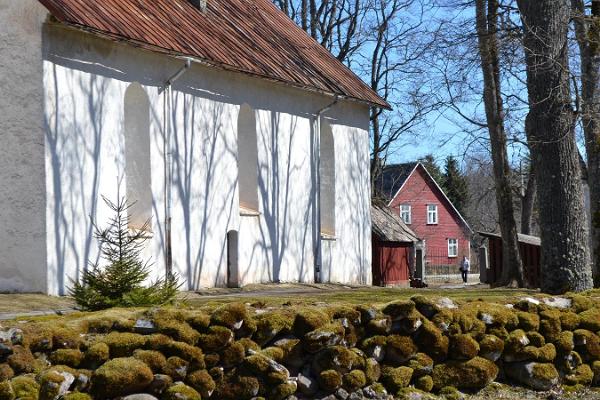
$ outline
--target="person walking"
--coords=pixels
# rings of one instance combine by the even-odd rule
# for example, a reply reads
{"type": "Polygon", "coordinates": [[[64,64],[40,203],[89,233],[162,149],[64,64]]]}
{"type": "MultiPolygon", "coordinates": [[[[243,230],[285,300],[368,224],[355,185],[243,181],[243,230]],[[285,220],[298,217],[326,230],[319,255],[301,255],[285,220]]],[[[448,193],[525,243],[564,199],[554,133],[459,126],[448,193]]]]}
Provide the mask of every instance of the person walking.
{"type": "Polygon", "coordinates": [[[468,256],[464,256],[459,269],[460,269],[463,281],[466,284],[468,280],[468,274],[470,270],[470,262],[467,257],[468,256]]]}

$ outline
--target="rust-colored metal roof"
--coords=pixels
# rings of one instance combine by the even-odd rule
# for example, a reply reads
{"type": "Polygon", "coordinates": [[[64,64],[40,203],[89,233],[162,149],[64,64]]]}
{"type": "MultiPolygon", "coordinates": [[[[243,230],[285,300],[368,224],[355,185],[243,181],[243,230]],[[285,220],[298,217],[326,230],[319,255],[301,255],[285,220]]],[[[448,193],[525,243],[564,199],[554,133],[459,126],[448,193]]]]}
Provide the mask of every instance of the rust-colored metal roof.
{"type": "Polygon", "coordinates": [[[390,106],[349,69],[309,36],[268,0],[208,0],[207,10],[203,13],[187,0],[39,0],[60,22],[119,40],[126,40],[136,45],[151,50],[175,55],[188,56],[213,66],[285,83],[297,87],[336,95],[387,108],[390,106]]]}

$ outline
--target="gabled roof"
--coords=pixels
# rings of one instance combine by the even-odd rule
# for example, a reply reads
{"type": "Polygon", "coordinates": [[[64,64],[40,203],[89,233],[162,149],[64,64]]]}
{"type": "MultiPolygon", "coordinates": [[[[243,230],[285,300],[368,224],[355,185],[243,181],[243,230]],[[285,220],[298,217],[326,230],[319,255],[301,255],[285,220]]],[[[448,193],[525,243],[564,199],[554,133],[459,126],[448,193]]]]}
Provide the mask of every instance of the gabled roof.
{"type": "Polygon", "coordinates": [[[408,180],[414,173],[414,171],[420,168],[425,172],[427,178],[434,187],[441,195],[450,207],[451,210],[464,225],[467,230],[472,233],[474,232],[467,222],[447,196],[444,191],[427,170],[423,164],[419,162],[414,163],[400,164],[396,165],[396,170],[392,170],[388,173],[393,176],[386,178],[390,181],[394,183],[390,190],[396,189],[395,190],[389,199],[388,205],[390,206],[396,196],[397,196],[408,180]],[[393,171],[397,171],[399,175],[394,180],[393,171]],[[407,174],[406,171],[410,171],[407,174]]]}
{"type": "Polygon", "coordinates": [[[190,57],[195,61],[226,70],[244,73],[304,89],[320,92],[387,108],[391,107],[348,68],[308,35],[268,0],[207,0],[207,10],[202,12],[187,0],[39,0],[57,20],[65,24],[116,40],[129,42],[138,47],[175,56],[190,57]]]}
{"type": "Polygon", "coordinates": [[[371,207],[371,214],[373,234],[381,241],[396,242],[408,242],[412,243],[420,241],[419,240],[415,233],[409,228],[399,216],[392,212],[390,208],[384,205],[379,205],[373,204],[371,207]]]}
{"type": "Polygon", "coordinates": [[[386,165],[383,169],[375,184],[379,195],[388,201],[392,199],[415,169],[418,163],[416,162],[410,162],[412,163],[394,164],[386,165]]]}
{"type": "MultiPolygon", "coordinates": [[[[528,244],[536,246],[541,246],[541,238],[534,236],[519,233],[517,236],[518,236],[518,241],[521,243],[528,244]]],[[[479,234],[485,237],[489,237],[502,239],[502,238],[501,234],[488,232],[484,232],[480,231],[479,234]]]]}

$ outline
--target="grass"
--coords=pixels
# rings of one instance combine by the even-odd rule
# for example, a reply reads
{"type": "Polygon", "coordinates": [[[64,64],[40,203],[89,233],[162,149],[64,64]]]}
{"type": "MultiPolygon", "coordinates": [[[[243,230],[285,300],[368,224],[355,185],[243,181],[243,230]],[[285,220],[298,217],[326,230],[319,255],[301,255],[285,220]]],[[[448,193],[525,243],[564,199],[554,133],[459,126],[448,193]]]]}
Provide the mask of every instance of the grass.
{"type": "Polygon", "coordinates": [[[9,313],[13,314],[33,312],[37,311],[64,310],[74,307],[74,301],[67,297],[56,297],[39,294],[0,294],[0,313],[9,313]]]}
{"type": "Polygon", "coordinates": [[[380,288],[376,287],[342,288],[336,288],[301,292],[292,290],[288,293],[283,293],[279,291],[270,294],[269,291],[245,293],[241,291],[233,294],[219,294],[204,296],[190,295],[184,300],[189,306],[210,307],[226,303],[243,301],[252,304],[256,303],[271,307],[319,304],[323,303],[332,305],[341,304],[365,304],[380,306],[395,300],[406,299],[418,294],[427,296],[446,297],[459,302],[481,299],[493,302],[506,303],[517,297],[540,295],[539,291],[522,289],[483,289],[479,287],[471,287],[456,289],[428,289],[380,288]]]}

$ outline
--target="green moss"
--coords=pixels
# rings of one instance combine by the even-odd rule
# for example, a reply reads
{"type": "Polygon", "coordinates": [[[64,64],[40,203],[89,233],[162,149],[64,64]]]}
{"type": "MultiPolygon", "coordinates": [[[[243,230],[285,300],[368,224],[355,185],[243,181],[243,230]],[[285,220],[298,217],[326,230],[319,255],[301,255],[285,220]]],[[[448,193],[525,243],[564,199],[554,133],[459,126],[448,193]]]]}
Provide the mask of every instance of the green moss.
{"type": "Polygon", "coordinates": [[[432,358],[437,361],[442,361],[446,359],[449,347],[449,338],[443,335],[441,331],[432,323],[426,320],[425,320],[423,325],[417,333],[415,340],[421,350],[432,358]]]}
{"type": "Polygon", "coordinates": [[[367,358],[365,361],[364,373],[366,378],[367,384],[372,384],[380,380],[381,374],[381,368],[379,364],[375,359],[371,358],[367,358]]]}
{"type": "Polygon", "coordinates": [[[330,318],[334,319],[345,319],[351,324],[356,326],[360,325],[362,320],[362,316],[360,311],[348,306],[336,306],[334,307],[329,307],[326,311],[330,318]]]}
{"type": "Polygon", "coordinates": [[[185,321],[194,329],[200,332],[204,331],[209,328],[210,322],[210,316],[200,311],[195,311],[191,314],[185,317],[185,321]]]}
{"type": "Polygon", "coordinates": [[[241,363],[245,356],[245,351],[246,351],[242,343],[235,342],[224,350],[222,351],[220,359],[223,367],[228,368],[235,366],[241,363]]]}
{"type": "Polygon", "coordinates": [[[382,370],[381,382],[389,392],[395,393],[399,390],[408,386],[411,380],[413,373],[412,368],[402,366],[397,368],[389,367],[384,367],[382,370]]]}
{"type": "Polygon", "coordinates": [[[10,381],[13,390],[17,399],[30,399],[37,400],[39,396],[39,392],[40,386],[32,377],[24,375],[26,376],[19,376],[15,377],[10,381]]]}
{"type": "Polygon", "coordinates": [[[498,367],[492,362],[486,359],[480,357],[476,357],[466,362],[450,362],[435,365],[432,376],[435,388],[439,390],[444,387],[454,385],[460,389],[481,389],[496,379],[499,371],[498,367]]]}
{"type": "Polygon", "coordinates": [[[250,349],[255,351],[259,351],[261,348],[258,344],[249,338],[242,338],[237,341],[237,343],[239,343],[243,346],[246,351],[250,349]]]}
{"type": "Polygon", "coordinates": [[[33,355],[30,350],[20,345],[12,346],[13,354],[8,357],[7,361],[9,365],[13,370],[17,374],[30,373],[34,371],[34,367],[35,359],[33,355]]]}
{"type": "Polygon", "coordinates": [[[161,398],[163,400],[201,400],[201,395],[195,390],[191,387],[186,385],[183,383],[176,383],[168,388],[163,394],[161,398]]]}
{"type": "Polygon", "coordinates": [[[480,356],[489,360],[494,361],[498,360],[504,350],[504,341],[494,335],[483,335],[480,340],[479,344],[480,348],[480,356]]]}
{"type": "Polygon", "coordinates": [[[546,343],[545,338],[538,332],[532,331],[530,331],[526,333],[527,337],[529,340],[531,345],[537,347],[541,347],[545,345],[546,343]]]}
{"type": "Polygon", "coordinates": [[[509,332],[503,327],[492,327],[488,329],[487,328],[486,333],[490,335],[493,335],[504,341],[506,341],[509,337],[509,332]]]}
{"type": "Polygon", "coordinates": [[[465,397],[462,394],[456,387],[452,386],[446,386],[442,388],[441,388],[439,392],[439,394],[443,399],[450,400],[461,400],[465,397]]]}
{"type": "Polygon", "coordinates": [[[477,342],[472,336],[464,334],[458,334],[460,335],[455,335],[450,338],[450,347],[449,354],[450,358],[457,360],[468,360],[473,358],[477,356],[480,350],[480,346],[477,342]]]}
{"type": "Polygon", "coordinates": [[[43,324],[28,324],[22,328],[24,335],[24,345],[34,352],[46,352],[52,350],[53,346],[53,334],[52,329],[43,324]]]}
{"type": "Polygon", "coordinates": [[[210,397],[215,390],[216,386],[215,382],[210,374],[205,370],[198,370],[188,374],[185,381],[189,386],[193,388],[200,393],[202,397],[206,398],[210,397]]]}
{"type": "Polygon", "coordinates": [[[406,362],[412,358],[418,353],[418,349],[412,338],[407,336],[392,335],[387,338],[385,350],[385,360],[391,365],[398,366],[406,362]]]}
{"type": "Polygon", "coordinates": [[[553,362],[557,356],[557,352],[555,347],[553,343],[548,343],[543,346],[537,349],[536,360],[540,362],[553,362]]]}
{"type": "Polygon", "coordinates": [[[285,356],[285,352],[282,348],[278,347],[267,347],[261,351],[262,354],[269,358],[281,363],[282,362],[284,361],[285,356]]]}
{"type": "Polygon", "coordinates": [[[517,327],[525,331],[538,331],[540,324],[540,318],[538,314],[534,313],[521,311],[517,311],[516,314],[519,322],[517,327]]]}
{"type": "Polygon", "coordinates": [[[593,385],[597,387],[600,382],[600,361],[595,361],[591,364],[591,368],[593,372],[594,376],[593,381],[593,385]]]}
{"type": "Polygon", "coordinates": [[[384,307],[382,311],[387,315],[391,316],[393,319],[402,318],[406,317],[414,312],[416,308],[416,306],[414,302],[410,300],[401,300],[399,301],[395,301],[388,304],[384,307]]]}
{"type": "Polygon", "coordinates": [[[84,355],[80,350],[76,349],[58,349],[51,353],[49,359],[52,364],[57,365],[64,365],[75,368],[79,367],[82,362],[84,355]]]}
{"type": "Polygon", "coordinates": [[[52,400],[58,398],[61,390],[61,386],[67,378],[68,374],[74,376],[76,371],[62,367],[53,367],[37,375],[37,379],[40,385],[39,394],[39,398],[42,400],[52,400]]]}
{"type": "Polygon", "coordinates": [[[310,353],[315,353],[328,346],[340,344],[344,338],[345,330],[341,323],[337,322],[326,324],[304,335],[304,346],[306,351],[310,353]]]}
{"type": "Polygon", "coordinates": [[[278,335],[284,331],[290,331],[294,321],[294,317],[291,312],[281,311],[275,311],[258,315],[255,319],[257,329],[253,336],[253,340],[260,345],[264,345],[274,339],[278,335]]]}
{"type": "Polygon", "coordinates": [[[276,386],[270,391],[269,398],[271,400],[283,400],[287,398],[295,393],[297,389],[297,384],[294,382],[285,382],[287,383],[280,384],[276,386]]]}
{"type": "Polygon", "coordinates": [[[146,336],[146,341],[145,348],[150,350],[154,350],[161,351],[163,347],[173,342],[173,339],[163,334],[152,334],[146,336]]]}
{"type": "Polygon", "coordinates": [[[539,312],[539,308],[537,304],[534,303],[527,300],[518,300],[513,306],[513,308],[520,311],[537,314],[539,312]]]}
{"type": "Polygon", "coordinates": [[[478,301],[471,303],[467,303],[459,310],[457,312],[466,314],[471,313],[476,314],[477,319],[483,322],[487,326],[505,327],[508,331],[514,329],[519,325],[519,319],[516,313],[511,309],[499,304],[478,301]]]}
{"type": "Polygon", "coordinates": [[[335,370],[341,373],[347,373],[353,369],[356,368],[360,357],[354,352],[343,346],[333,346],[327,348],[320,352],[314,357],[312,365],[313,371],[316,373],[326,370],[335,370]]]}
{"type": "Polygon", "coordinates": [[[323,326],[328,323],[330,319],[328,315],[320,311],[313,309],[306,309],[298,312],[295,317],[292,329],[296,337],[302,338],[305,334],[323,326]]]}
{"type": "Polygon", "coordinates": [[[573,332],[567,331],[562,331],[555,342],[556,349],[559,354],[565,354],[569,353],[574,350],[574,337],[573,332]]]}
{"type": "Polygon", "coordinates": [[[320,373],[318,377],[318,383],[322,390],[329,393],[334,391],[338,389],[342,384],[342,377],[337,371],[333,370],[325,370],[320,373]]]}
{"type": "Polygon", "coordinates": [[[217,308],[211,315],[211,324],[223,326],[233,330],[240,329],[245,320],[249,319],[248,311],[244,303],[229,303],[217,308]]]}
{"type": "Polygon", "coordinates": [[[167,362],[166,366],[164,370],[165,374],[170,376],[176,381],[183,380],[186,376],[189,369],[189,362],[179,357],[175,356],[170,356],[172,357],[167,358],[167,362]]]}
{"type": "Polygon", "coordinates": [[[436,314],[441,311],[441,308],[431,299],[421,295],[415,295],[409,299],[415,303],[416,309],[423,315],[427,318],[430,319],[436,314]]]}
{"type": "Polygon", "coordinates": [[[579,295],[572,295],[568,297],[572,301],[571,307],[575,313],[580,313],[588,310],[594,307],[594,301],[590,297],[579,295]]]}
{"type": "Polygon", "coordinates": [[[249,399],[255,397],[259,393],[260,385],[258,379],[252,376],[242,376],[238,374],[234,374],[231,376],[226,377],[217,383],[217,388],[212,397],[216,399],[228,400],[249,399]]]}
{"type": "Polygon", "coordinates": [[[14,372],[10,366],[6,363],[1,363],[0,366],[0,381],[5,381],[10,379],[14,376],[14,372]]]}
{"type": "Polygon", "coordinates": [[[97,342],[88,347],[84,354],[82,364],[84,366],[91,369],[95,369],[97,368],[109,359],[110,354],[110,350],[107,344],[103,342],[97,342]]]}
{"type": "Polygon", "coordinates": [[[52,337],[53,349],[68,348],[74,349],[78,349],[81,345],[82,339],[78,330],[72,328],[56,327],[52,329],[52,337]]]}
{"type": "Polygon", "coordinates": [[[573,312],[569,311],[565,311],[560,314],[561,327],[563,330],[572,331],[578,328],[580,323],[580,319],[579,315],[573,312]]]}
{"type": "Polygon", "coordinates": [[[390,332],[392,324],[391,317],[387,316],[378,316],[370,320],[369,320],[366,326],[366,331],[371,335],[386,335],[390,332]]]}
{"type": "Polygon", "coordinates": [[[574,337],[575,347],[577,351],[581,354],[583,359],[588,360],[600,360],[600,337],[594,333],[583,329],[579,329],[574,332],[574,337]]]}
{"type": "Polygon", "coordinates": [[[92,400],[91,396],[90,395],[86,393],[76,392],[71,392],[62,397],[62,400],[92,400]]]}
{"type": "Polygon", "coordinates": [[[220,355],[215,353],[210,353],[212,354],[206,354],[205,357],[205,362],[206,368],[211,369],[211,368],[216,367],[220,364],[220,355]]]}
{"type": "Polygon", "coordinates": [[[155,319],[154,322],[159,332],[172,338],[177,341],[184,342],[193,345],[197,343],[200,335],[198,331],[194,330],[188,323],[179,321],[174,319],[155,319]]]}
{"type": "Polygon", "coordinates": [[[431,374],[433,370],[434,361],[427,354],[423,353],[417,353],[415,357],[408,362],[407,366],[413,369],[414,373],[413,374],[414,377],[418,377],[431,374]]]}
{"type": "Polygon", "coordinates": [[[91,379],[91,392],[94,397],[105,398],[112,398],[129,394],[143,392],[146,387],[152,382],[153,378],[152,370],[143,362],[132,357],[130,358],[116,358],[109,361],[93,372],[91,379]]]}
{"type": "Polygon", "coordinates": [[[242,364],[243,369],[250,371],[253,375],[266,380],[270,383],[275,384],[285,383],[289,377],[289,373],[286,369],[278,368],[274,368],[272,365],[272,360],[261,354],[255,354],[245,358],[242,364]]]}
{"type": "Polygon", "coordinates": [[[554,342],[558,339],[561,332],[562,331],[560,319],[560,312],[553,310],[545,310],[540,313],[540,316],[542,319],[540,323],[540,332],[545,338],[547,342],[554,342]]]}
{"type": "Polygon", "coordinates": [[[134,351],[133,357],[143,362],[156,374],[163,373],[167,367],[167,361],[165,356],[161,353],[157,351],[151,350],[145,350],[139,349],[134,351]]]}
{"type": "Polygon", "coordinates": [[[189,362],[191,366],[195,369],[204,369],[205,367],[204,354],[200,348],[191,345],[184,342],[173,341],[169,341],[160,346],[160,350],[165,356],[170,357],[175,356],[183,359],[189,362]]]}
{"type": "Polygon", "coordinates": [[[0,400],[13,400],[16,398],[15,393],[10,382],[5,380],[0,382],[0,400]]]}
{"type": "Polygon", "coordinates": [[[112,332],[100,340],[108,345],[111,358],[127,357],[132,355],[135,350],[143,348],[146,344],[147,340],[145,336],[139,334],[123,332],[112,332]]]}
{"type": "Polygon", "coordinates": [[[420,377],[415,380],[414,385],[416,388],[425,392],[431,392],[433,388],[433,381],[432,377],[428,375],[425,375],[420,377]]]}
{"type": "Polygon", "coordinates": [[[216,352],[226,347],[232,343],[234,339],[234,335],[232,331],[226,327],[218,326],[211,326],[206,334],[201,334],[198,341],[198,345],[203,351],[208,353],[212,352],[216,352]]]}
{"type": "Polygon", "coordinates": [[[342,382],[343,387],[347,390],[351,392],[355,391],[366,386],[367,382],[366,376],[364,372],[360,370],[353,370],[348,373],[343,375],[342,382]]]}
{"type": "Polygon", "coordinates": [[[563,377],[563,381],[568,385],[582,385],[587,386],[591,385],[594,378],[594,373],[590,367],[590,366],[586,364],[582,364],[575,369],[572,373],[568,374],[563,377]]]}

